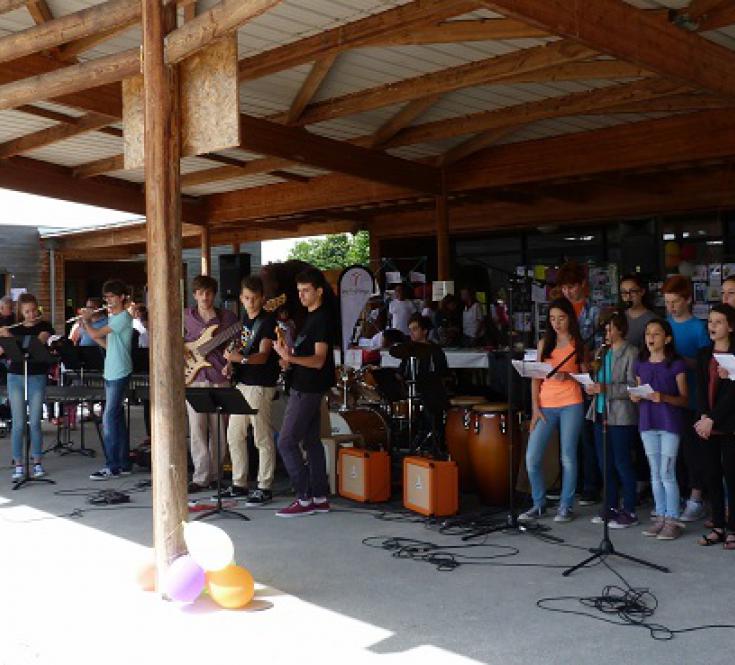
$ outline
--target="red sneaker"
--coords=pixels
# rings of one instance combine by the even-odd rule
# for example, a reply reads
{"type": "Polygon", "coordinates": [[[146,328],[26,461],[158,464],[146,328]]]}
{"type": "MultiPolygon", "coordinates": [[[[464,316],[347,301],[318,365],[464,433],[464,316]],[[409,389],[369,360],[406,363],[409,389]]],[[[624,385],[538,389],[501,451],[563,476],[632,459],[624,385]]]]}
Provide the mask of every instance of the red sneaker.
{"type": "Polygon", "coordinates": [[[313,503],[310,502],[306,505],[302,505],[299,500],[296,500],[288,506],[276,512],[276,516],[285,518],[305,516],[308,515],[313,515],[315,512],[313,503]]]}
{"type": "Polygon", "coordinates": [[[330,512],[330,506],[329,501],[325,500],[321,502],[313,501],[312,505],[314,513],[326,513],[330,512]]]}

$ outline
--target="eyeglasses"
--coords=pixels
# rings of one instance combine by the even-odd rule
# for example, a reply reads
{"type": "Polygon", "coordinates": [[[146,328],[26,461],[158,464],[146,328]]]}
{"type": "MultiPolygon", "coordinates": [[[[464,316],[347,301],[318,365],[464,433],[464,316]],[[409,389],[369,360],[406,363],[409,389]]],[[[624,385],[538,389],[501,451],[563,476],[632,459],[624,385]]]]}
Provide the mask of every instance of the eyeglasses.
{"type": "Polygon", "coordinates": [[[628,290],[621,290],[620,293],[621,296],[626,296],[633,295],[641,293],[642,289],[632,289],[628,290]]]}

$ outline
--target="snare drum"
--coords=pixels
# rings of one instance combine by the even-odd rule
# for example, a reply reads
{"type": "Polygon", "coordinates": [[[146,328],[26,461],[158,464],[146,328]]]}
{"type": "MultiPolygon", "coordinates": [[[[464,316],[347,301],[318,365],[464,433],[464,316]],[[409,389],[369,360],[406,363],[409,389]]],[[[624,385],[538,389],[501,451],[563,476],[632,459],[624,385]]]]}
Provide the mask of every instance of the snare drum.
{"type": "Polygon", "coordinates": [[[360,434],[362,439],[361,447],[370,450],[390,450],[390,428],[385,418],[379,411],[366,407],[358,407],[353,409],[338,412],[330,411],[329,416],[332,435],[360,434]]]}
{"type": "MultiPolygon", "coordinates": [[[[504,506],[508,504],[510,483],[509,470],[510,445],[508,404],[502,403],[483,403],[475,405],[471,417],[470,430],[468,434],[468,453],[471,472],[481,499],[490,505],[504,506]]],[[[518,431],[516,427],[513,445],[513,456],[514,460],[513,479],[517,477],[519,457],[518,448],[518,431]]]]}
{"type": "Polygon", "coordinates": [[[470,429],[472,408],[484,401],[482,397],[461,396],[450,399],[450,407],[447,413],[445,428],[445,438],[447,449],[452,458],[457,464],[459,472],[460,489],[465,490],[471,489],[473,482],[469,461],[468,446],[468,440],[470,429]]]}

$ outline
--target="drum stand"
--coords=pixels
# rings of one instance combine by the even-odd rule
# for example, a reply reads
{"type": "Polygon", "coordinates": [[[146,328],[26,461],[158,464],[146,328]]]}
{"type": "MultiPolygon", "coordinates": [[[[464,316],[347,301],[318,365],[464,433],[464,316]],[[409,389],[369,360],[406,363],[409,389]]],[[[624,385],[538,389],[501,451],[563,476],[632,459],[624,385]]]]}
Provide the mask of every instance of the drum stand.
{"type": "Polygon", "coordinates": [[[343,366],[340,371],[340,381],[342,384],[342,403],[338,410],[340,412],[349,411],[348,396],[349,374],[345,367],[343,366]]]}
{"type": "MultiPolygon", "coordinates": [[[[603,469],[603,537],[598,547],[589,548],[591,555],[579,563],[563,571],[562,575],[567,577],[577,570],[598,559],[603,559],[609,556],[615,556],[667,573],[671,572],[669,568],[617,551],[610,538],[609,529],[608,486],[607,468],[608,462],[608,436],[609,399],[605,399],[605,409],[602,416],[603,469]]],[[[606,396],[612,377],[603,372],[603,380],[601,384],[601,394],[606,396]]],[[[605,368],[605,357],[607,353],[611,353],[611,349],[605,345],[601,347],[600,363],[601,368],[605,368]]]]}

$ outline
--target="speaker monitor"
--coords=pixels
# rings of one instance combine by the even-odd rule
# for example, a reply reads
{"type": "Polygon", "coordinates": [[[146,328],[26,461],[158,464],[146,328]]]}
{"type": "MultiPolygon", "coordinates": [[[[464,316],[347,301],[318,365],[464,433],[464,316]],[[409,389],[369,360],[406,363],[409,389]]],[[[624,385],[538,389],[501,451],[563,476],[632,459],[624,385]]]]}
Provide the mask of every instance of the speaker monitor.
{"type": "Polygon", "coordinates": [[[338,475],[340,496],[363,502],[380,502],[389,500],[391,492],[390,469],[390,457],[386,451],[370,451],[353,448],[342,448],[339,452],[339,468],[338,475]]]}
{"type": "Polygon", "coordinates": [[[458,468],[456,463],[452,461],[440,461],[417,457],[405,457],[403,466],[404,476],[404,507],[415,512],[428,516],[444,516],[457,514],[459,505],[458,488],[458,468]]]}
{"type": "Polygon", "coordinates": [[[249,253],[241,253],[239,254],[221,255],[219,258],[219,268],[220,272],[219,285],[220,296],[223,301],[237,301],[240,294],[240,286],[243,278],[249,275],[251,271],[251,258],[249,253]]]}

